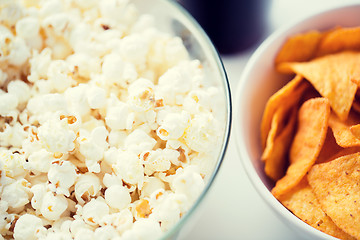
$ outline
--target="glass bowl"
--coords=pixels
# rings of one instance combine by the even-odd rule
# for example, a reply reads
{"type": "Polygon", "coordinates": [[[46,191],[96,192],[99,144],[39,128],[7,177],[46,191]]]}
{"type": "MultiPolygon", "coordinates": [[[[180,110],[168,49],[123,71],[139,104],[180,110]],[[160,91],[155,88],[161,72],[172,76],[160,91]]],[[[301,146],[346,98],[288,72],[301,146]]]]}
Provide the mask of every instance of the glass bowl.
{"type": "Polygon", "coordinates": [[[156,26],[161,30],[165,32],[170,33],[181,38],[190,55],[191,58],[200,60],[205,71],[211,74],[213,83],[222,90],[224,99],[223,102],[226,116],[223,128],[224,130],[222,143],[219,149],[217,159],[213,164],[213,169],[210,176],[208,176],[206,184],[202,192],[196,201],[186,214],[181,218],[177,224],[164,234],[162,239],[183,239],[194,224],[199,216],[201,204],[216,176],[225,154],[229,139],[231,124],[231,100],[229,84],[223,64],[218,53],[210,40],[200,26],[192,17],[181,5],[174,1],[162,0],[134,0],[134,2],[141,13],[147,13],[152,14],[155,18],[156,26]]]}
{"type": "Polygon", "coordinates": [[[278,30],[265,40],[252,56],[246,66],[242,75],[241,80],[236,91],[235,98],[234,116],[236,124],[234,126],[237,149],[241,160],[247,174],[256,190],[262,198],[284,223],[297,232],[303,237],[307,239],[336,239],[312,227],[299,219],[283,206],[270,192],[274,184],[265,174],[264,169],[264,165],[260,159],[262,152],[260,137],[260,122],[266,103],[270,96],[283,86],[289,79],[277,73],[274,68],[274,60],[278,51],[287,38],[298,33],[305,32],[311,30],[324,30],[338,26],[348,27],[360,25],[360,4],[354,4],[324,11],[288,25],[278,30]]]}

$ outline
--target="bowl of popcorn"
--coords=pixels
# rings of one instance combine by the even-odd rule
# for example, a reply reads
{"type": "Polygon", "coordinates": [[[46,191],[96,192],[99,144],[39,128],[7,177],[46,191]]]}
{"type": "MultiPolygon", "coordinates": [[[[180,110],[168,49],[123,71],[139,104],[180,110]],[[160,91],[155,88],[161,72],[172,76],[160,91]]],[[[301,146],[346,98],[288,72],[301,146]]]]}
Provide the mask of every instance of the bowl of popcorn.
{"type": "Polygon", "coordinates": [[[229,85],[220,58],[206,35],[188,14],[174,2],[162,0],[143,1],[111,0],[96,1],[72,0],[21,1],[5,0],[0,2],[0,225],[1,239],[158,239],[178,236],[180,228],[184,230],[204,197],[214,179],[222,161],[228,141],[231,117],[229,85]]]}
{"type": "Polygon", "coordinates": [[[236,94],[236,135],[238,151],[248,175],[256,189],[265,201],[286,224],[308,239],[360,239],[358,219],[360,217],[358,203],[360,160],[360,110],[359,105],[360,67],[360,20],[358,16],[360,5],[356,4],[328,10],[309,17],[299,22],[289,25],[270,36],[258,49],[247,64],[236,94]]]}

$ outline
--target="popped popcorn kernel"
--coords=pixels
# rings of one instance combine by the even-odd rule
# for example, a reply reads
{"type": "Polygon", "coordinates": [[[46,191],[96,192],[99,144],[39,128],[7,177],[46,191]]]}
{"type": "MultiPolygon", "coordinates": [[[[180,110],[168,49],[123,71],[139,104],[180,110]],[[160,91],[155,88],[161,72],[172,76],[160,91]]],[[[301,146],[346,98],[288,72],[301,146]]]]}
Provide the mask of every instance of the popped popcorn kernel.
{"type": "Polygon", "coordinates": [[[148,218],[149,216],[152,212],[152,210],[149,204],[149,201],[145,199],[146,200],[140,200],[140,202],[136,205],[136,209],[135,207],[137,213],[139,217],[144,218],[148,218]]]}
{"type": "Polygon", "coordinates": [[[33,239],[33,240],[37,239],[40,235],[41,232],[45,232],[45,227],[44,229],[43,224],[40,218],[31,214],[24,214],[17,220],[14,229],[14,237],[15,239],[24,240],[28,240],[33,239]]]}

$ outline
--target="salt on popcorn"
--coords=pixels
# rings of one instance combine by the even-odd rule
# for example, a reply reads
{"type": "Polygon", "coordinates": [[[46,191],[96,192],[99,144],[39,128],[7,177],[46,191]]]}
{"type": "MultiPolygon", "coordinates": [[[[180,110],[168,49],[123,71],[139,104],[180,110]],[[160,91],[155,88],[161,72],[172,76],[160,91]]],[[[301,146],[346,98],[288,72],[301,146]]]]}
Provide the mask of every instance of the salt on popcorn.
{"type": "Polygon", "coordinates": [[[155,239],[175,225],[190,208],[201,192],[215,160],[222,135],[221,118],[224,114],[216,101],[222,96],[215,86],[207,83],[206,74],[200,61],[191,59],[181,39],[158,30],[153,16],[146,14],[141,15],[130,0],[68,0],[46,0],[32,1],[8,0],[0,2],[0,231],[2,238],[31,239],[155,239]]]}

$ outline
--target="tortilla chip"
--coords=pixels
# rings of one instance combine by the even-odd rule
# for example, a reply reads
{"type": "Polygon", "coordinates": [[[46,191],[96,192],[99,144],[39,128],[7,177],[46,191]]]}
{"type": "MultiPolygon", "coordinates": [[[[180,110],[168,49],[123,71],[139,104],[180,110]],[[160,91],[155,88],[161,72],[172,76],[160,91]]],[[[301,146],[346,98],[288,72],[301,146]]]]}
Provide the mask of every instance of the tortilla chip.
{"type": "Polygon", "coordinates": [[[360,140],[360,124],[357,124],[352,126],[351,125],[350,130],[353,136],[360,140]]]}
{"type": "Polygon", "coordinates": [[[334,136],[338,145],[345,148],[349,147],[360,146],[360,140],[355,137],[352,133],[350,129],[351,126],[358,122],[356,119],[355,114],[350,114],[348,119],[344,122],[339,119],[336,115],[332,114],[331,113],[329,120],[329,125],[331,128],[334,136]]]}
{"type": "Polygon", "coordinates": [[[289,38],[284,44],[276,57],[275,62],[276,65],[283,62],[300,62],[309,60],[313,57],[322,37],[322,33],[315,31],[311,31],[304,33],[295,35],[289,38]]]}
{"type": "Polygon", "coordinates": [[[263,115],[261,125],[261,141],[264,150],[266,143],[268,134],[271,128],[271,124],[274,114],[279,106],[283,106],[285,112],[292,106],[298,102],[303,92],[304,92],[308,85],[305,81],[302,81],[302,77],[297,76],[293,79],[282,88],[273,95],[271,96],[266,105],[263,115]]]}
{"type": "Polygon", "coordinates": [[[328,121],[330,114],[330,108],[329,101],[324,98],[316,98],[306,101],[300,108],[298,115],[298,128],[290,148],[290,165],[287,170],[286,175],[278,181],[272,190],[272,194],[277,198],[286,193],[298,184],[315,162],[324,143],[328,127],[328,121]]]}
{"type": "Polygon", "coordinates": [[[271,127],[266,140],[266,145],[261,158],[264,161],[270,155],[274,148],[274,143],[276,135],[277,136],[284,126],[284,117],[285,111],[283,106],[279,106],[279,107],[274,114],[271,123],[271,127]]]}
{"type": "Polygon", "coordinates": [[[323,146],[316,161],[316,163],[323,163],[331,160],[335,158],[332,158],[344,149],[337,144],[332,132],[331,129],[328,128],[328,129],[325,141],[323,146]]]}
{"type": "Polygon", "coordinates": [[[360,53],[356,52],[343,52],[330,55],[315,59],[309,62],[297,63],[299,62],[285,63],[280,63],[278,69],[282,72],[294,72],[305,77],[323,97],[328,98],[331,106],[334,111],[339,117],[342,120],[346,120],[355,96],[357,85],[350,80],[353,79],[360,79],[360,53]]]}
{"type": "Polygon", "coordinates": [[[321,205],[324,212],[331,218],[333,222],[345,232],[359,239],[360,239],[360,198],[360,186],[359,182],[360,172],[360,153],[354,153],[356,154],[347,155],[339,158],[327,163],[319,164],[313,166],[308,175],[308,181],[314,193],[321,205]]]}
{"type": "Polygon", "coordinates": [[[316,198],[305,176],[302,181],[293,189],[288,193],[283,196],[279,199],[281,203],[303,221],[313,227],[325,233],[338,238],[343,239],[355,239],[349,235],[336,226],[332,220],[327,216],[321,208],[320,204],[316,198]]]}
{"type": "MultiPolygon", "coordinates": [[[[263,154],[263,159],[265,162],[265,172],[269,177],[275,181],[279,179],[284,176],[286,168],[288,150],[292,139],[296,120],[297,109],[294,107],[289,117],[288,123],[280,134],[280,135],[275,138],[271,149],[265,154],[263,154]]],[[[266,148],[268,148],[268,144],[267,146],[266,148]]]]}
{"type": "Polygon", "coordinates": [[[335,30],[330,32],[324,36],[320,43],[316,54],[317,56],[321,56],[346,50],[360,50],[360,27],[352,27],[348,28],[339,28],[335,30]]]}

